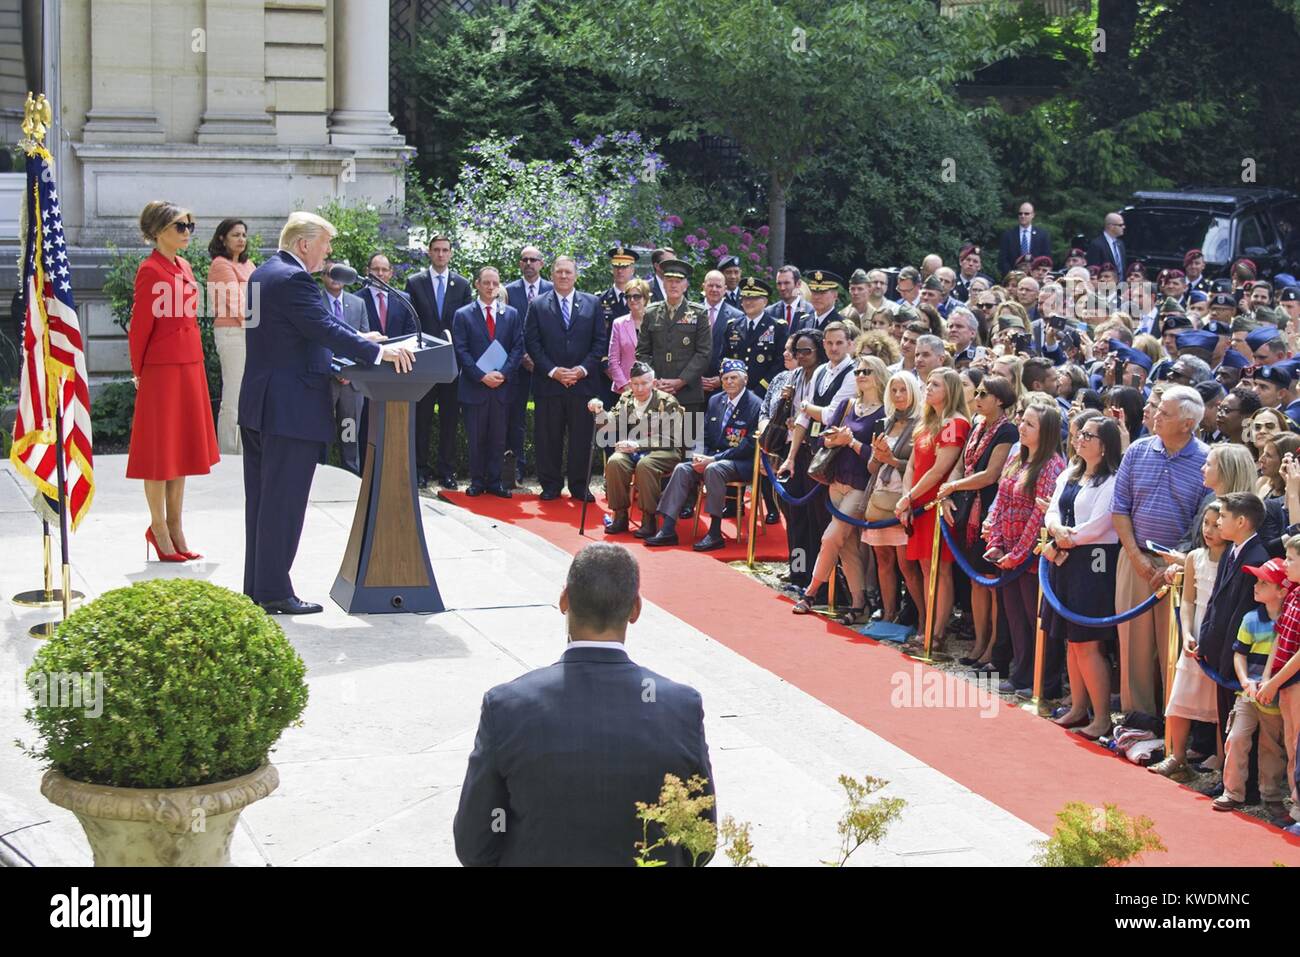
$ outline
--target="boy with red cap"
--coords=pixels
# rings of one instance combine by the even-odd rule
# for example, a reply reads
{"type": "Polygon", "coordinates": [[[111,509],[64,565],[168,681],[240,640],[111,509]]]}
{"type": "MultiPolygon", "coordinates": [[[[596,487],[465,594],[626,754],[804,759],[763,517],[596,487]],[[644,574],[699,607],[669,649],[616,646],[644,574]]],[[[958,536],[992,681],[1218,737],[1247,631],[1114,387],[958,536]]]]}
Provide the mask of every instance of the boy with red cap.
{"type": "Polygon", "coordinates": [[[1254,599],[1262,605],[1244,615],[1233,648],[1233,665],[1241,689],[1229,718],[1223,774],[1223,792],[1212,804],[1215,811],[1229,811],[1243,807],[1253,734],[1259,730],[1259,788],[1266,812],[1273,821],[1287,819],[1287,812],[1283,800],[1287,793],[1287,747],[1280,708],[1260,701],[1259,691],[1275,644],[1275,626],[1293,583],[1288,578],[1287,565],[1282,559],[1273,558],[1259,566],[1245,565],[1241,571],[1255,576],[1254,599]]]}
{"type": "MultiPolygon", "coordinates": [[[[1300,656],[1296,653],[1300,648],[1300,588],[1292,587],[1288,592],[1275,627],[1277,637],[1275,650],[1264,671],[1264,679],[1256,692],[1256,699],[1264,705],[1277,704],[1282,713],[1284,739],[1287,747],[1287,778],[1290,785],[1293,805],[1292,818],[1300,821],[1300,805],[1297,801],[1297,791],[1294,779],[1297,743],[1300,732],[1300,656]]],[[[1300,534],[1285,539],[1285,564],[1288,580],[1294,585],[1300,582],[1300,534]]]]}

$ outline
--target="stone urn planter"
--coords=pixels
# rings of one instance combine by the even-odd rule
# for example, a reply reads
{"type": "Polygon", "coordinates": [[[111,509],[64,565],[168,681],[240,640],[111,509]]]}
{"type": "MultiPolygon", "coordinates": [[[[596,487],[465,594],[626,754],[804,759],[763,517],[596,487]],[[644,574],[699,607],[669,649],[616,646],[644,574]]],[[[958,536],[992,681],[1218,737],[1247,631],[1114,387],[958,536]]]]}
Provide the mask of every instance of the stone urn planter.
{"type": "Polygon", "coordinates": [[[95,866],[123,867],[144,866],[229,866],[232,836],[243,808],[269,795],[280,783],[276,769],[269,762],[252,773],[223,782],[176,789],[121,788],[78,782],[53,769],[45,773],[40,790],[50,802],[73,812],[82,826],[93,851],[95,866]]]}
{"type": "Polygon", "coordinates": [[[308,700],[304,663],[273,618],[246,597],[202,580],[155,579],[107,592],[70,616],[36,654],[26,677],[36,703],[25,712],[41,739],[24,750],[46,768],[40,791],[50,802],[73,812],[85,831],[97,866],[229,866],[230,846],[242,809],[277,789],[279,777],[269,758],[284,730],[298,722],[308,700]]]}

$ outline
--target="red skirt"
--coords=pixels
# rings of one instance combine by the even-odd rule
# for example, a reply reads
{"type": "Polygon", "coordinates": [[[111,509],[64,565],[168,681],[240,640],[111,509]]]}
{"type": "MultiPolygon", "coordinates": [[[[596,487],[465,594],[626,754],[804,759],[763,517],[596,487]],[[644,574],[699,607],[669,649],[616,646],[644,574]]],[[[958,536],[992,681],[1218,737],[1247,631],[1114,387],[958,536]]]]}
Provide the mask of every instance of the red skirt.
{"type": "MultiPolygon", "coordinates": [[[[907,559],[924,563],[927,575],[932,556],[933,538],[938,509],[930,509],[913,518],[912,532],[909,536],[905,554],[907,559]]],[[[954,560],[951,552],[941,534],[940,543],[940,561],[951,564],[954,560]]],[[[934,495],[927,495],[921,501],[913,504],[913,507],[919,507],[933,500],[934,495]]]]}
{"type": "Polygon", "coordinates": [[[163,481],[190,475],[207,474],[220,457],[204,363],[144,365],[136,398],[126,474],[126,478],[163,481]]]}

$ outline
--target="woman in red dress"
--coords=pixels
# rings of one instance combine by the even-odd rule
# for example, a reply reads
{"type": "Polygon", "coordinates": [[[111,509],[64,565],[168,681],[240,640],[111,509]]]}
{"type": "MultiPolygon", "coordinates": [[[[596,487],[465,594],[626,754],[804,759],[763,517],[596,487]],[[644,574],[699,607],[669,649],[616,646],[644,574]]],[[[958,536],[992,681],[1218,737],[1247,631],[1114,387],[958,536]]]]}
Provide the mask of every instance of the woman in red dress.
{"type": "MultiPolygon", "coordinates": [[[[905,557],[920,564],[923,580],[924,594],[914,597],[919,607],[925,607],[931,586],[931,565],[937,509],[930,509],[911,519],[912,510],[930,503],[953,470],[965,444],[971,428],[960,373],[950,368],[942,367],[931,371],[925,386],[923,417],[914,434],[913,453],[904,476],[903,487],[908,490],[896,505],[896,514],[905,526],[911,526],[905,557]]],[[[937,581],[937,593],[934,622],[946,622],[951,614],[954,600],[952,570],[953,555],[941,539],[937,581]]],[[[932,652],[942,645],[942,628],[933,630],[932,652]]],[[[926,631],[920,631],[917,643],[922,645],[926,631]]]]}
{"type": "Polygon", "coordinates": [[[126,476],[144,481],[151,525],[146,531],[146,555],[151,544],[162,561],[185,561],[203,557],[190,551],[183,532],[182,515],[185,475],[207,474],[219,458],[197,315],[200,291],[188,263],[178,253],[189,245],[195,225],[191,212],[163,200],[148,203],[140,217],[140,231],[155,249],[140,265],[135,278],[133,307],[128,339],[137,392],[126,476]]]}

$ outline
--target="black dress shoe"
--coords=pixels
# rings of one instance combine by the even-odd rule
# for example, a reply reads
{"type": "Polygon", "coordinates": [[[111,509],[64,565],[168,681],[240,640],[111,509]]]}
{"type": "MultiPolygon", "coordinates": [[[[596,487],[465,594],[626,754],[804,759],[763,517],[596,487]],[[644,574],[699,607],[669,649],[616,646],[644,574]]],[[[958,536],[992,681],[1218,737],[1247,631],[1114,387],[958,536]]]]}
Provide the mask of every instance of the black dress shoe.
{"type": "Polygon", "coordinates": [[[697,542],[692,546],[694,551],[703,552],[717,550],[725,547],[726,543],[721,535],[707,534],[704,538],[697,542]]]}
{"type": "Polygon", "coordinates": [[[678,517],[680,520],[691,519],[694,515],[694,506],[686,506],[680,510],[678,517]]]}
{"type": "Polygon", "coordinates": [[[606,525],[604,530],[607,535],[623,534],[627,532],[629,528],[628,516],[624,515],[611,521],[606,525]]]}
{"type": "Polygon", "coordinates": [[[296,615],[320,613],[324,610],[321,605],[302,601],[295,596],[280,600],[261,603],[261,607],[270,614],[283,614],[296,615]]]}
{"type": "Polygon", "coordinates": [[[418,479],[418,489],[425,489],[429,487],[429,480],[427,476],[423,476],[418,479]]]}
{"type": "Polygon", "coordinates": [[[455,491],[459,488],[454,476],[444,476],[440,479],[439,484],[443,489],[455,491]]]}
{"type": "Polygon", "coordinates": [[[647,547],[656,547],[663,546],[676,545],[680,542],[675,532],[668,532],[660,531],[651,537],[646,539],[644,543],[647,547]]]}
{"type": "Polygon", "coordinates": [[[642,524],[637,531],[633,533],[636,538],[644,540],[653,537],[658,531],[657,515],[653,515],[649,517],[643,517],[642,524]]]}
{"type": "Polygon", "coordinates": [[[506,488],[502,486],[492,486],[487,488],[488,493],[497,497],[507,499],[512,498],[512,493],[506,488]]]}
{"type": "Polygon", "coordinates": [[[596,501],[596,497],[588,490],[580,490],[576,492],[571,490],[570,495],[573,501],[593,503],[596,501]]]}
{"type": "Polygon", "coordinates": [[[780,523],[781,519],[780,513],[777,511],[771,511],[766,514],[765,521],[767,525],[776,525],[780,523]]]}
{"type": "Polygon", "coordinates": [[[471,484],[466,490],[465,494],[470,497],[477,497],[484,494],[485,489],[481,486],[471,484]]]}
{"type": "Polygon", "coordinates": [[[550,501],[558,499],[561,494],[557,491],[542,491],[539,498],[543,501],[550,501]]]}

